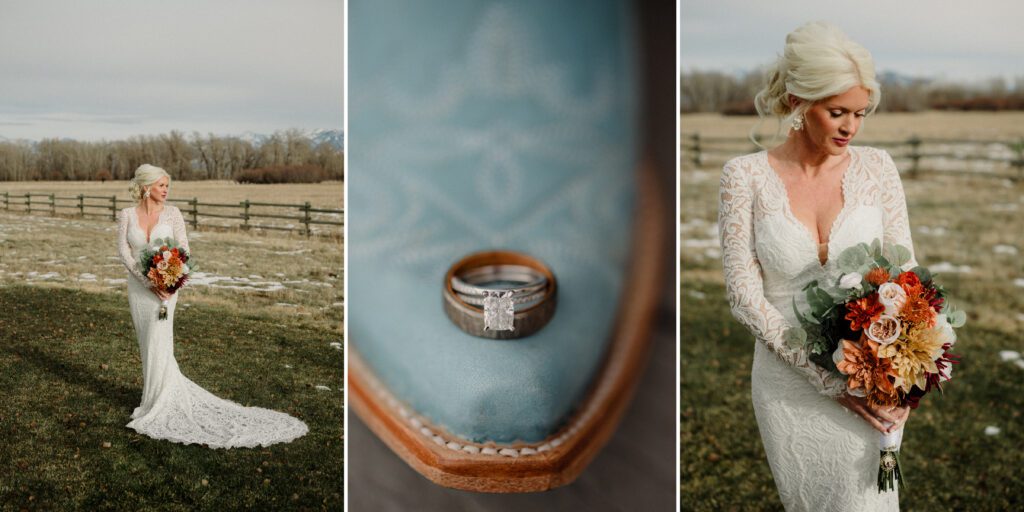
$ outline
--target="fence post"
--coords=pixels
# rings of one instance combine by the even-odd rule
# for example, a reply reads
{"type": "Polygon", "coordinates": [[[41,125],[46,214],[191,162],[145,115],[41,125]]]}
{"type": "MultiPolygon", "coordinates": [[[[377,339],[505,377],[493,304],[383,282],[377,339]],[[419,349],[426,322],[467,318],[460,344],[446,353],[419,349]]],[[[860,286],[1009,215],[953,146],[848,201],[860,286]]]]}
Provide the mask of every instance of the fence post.
{"type": "Polygon", "coordinates": [[[51,213],[51,216],[56,216],[55,194],[51,193],[49,196],[51,213]]]}
{"type": "Polygon", "coordinates": [[[116,222],[117,218],[117,202],[116,195],[112,195],[110,201],[111,199],[111,220],[116,222]]]}
{"type": "Polygon", "coordinates": [[[240,203],[243,209],[242,217],[243,219],[243,224],[242,228],[247,231],[250,228],[249,223],[249,217],[250,201],[247,199],[240,203]]]}
{"type": "Polygon", "coordinates": [[[31,196],[30,192],[25,194],[26,200],[26,212],[31,212],[31,196]]]}
{"type": "Polygon", "coordinates": [[[9,192],[4,192],[4,207],[5,211],[9,211],[9,192]]]}
{"type": "Polygon", "coordinates": [[[305,225],[305,229],[307,237],[311,236],[310,224],[311,216],[310,209],[311,207],[310,202],[306,201],[302,209],[304,212],[304,217],[303,221],[305,225]]]}
{"type": "Polygon", "coordinates": [[[1016,143],[1012,145],[1012,149],[1016,152],[1016,159],[1012,163],[1013,166],[1017,168],[1018,173],[1017,180],[1024,180],[1024,137],[1016,143]]]}
{"type": "Polygon", "coordinates": [[[919,162],[921,157],[920,150],[920,145],[922,141],[914,134],[908,141],[911,147],[911,152],[910,157],[912,161],[910,172],[910,176],[913,180],[917,178],[919,169],[919,162]]]}
{"type": "Polygon", "coordinates": [[[83,193],[78,195],[79,204],[80,216],[84,218],[84,197],[83,193]]]}
{"type": "Polygon", "coordinates": [[[692,159],[694,166],[699,168],[701,164],[702,158],[701,151],[700,136],[698,131],[691,136],[693,144],[693,159],[692,159]]]}
{"type": "Polygon", "coordinates": [[[192,228],[197,230],[198,226],[198,200],[195,196],[188,202],[192,206],[191,215],[191,220],[192,228]]]}

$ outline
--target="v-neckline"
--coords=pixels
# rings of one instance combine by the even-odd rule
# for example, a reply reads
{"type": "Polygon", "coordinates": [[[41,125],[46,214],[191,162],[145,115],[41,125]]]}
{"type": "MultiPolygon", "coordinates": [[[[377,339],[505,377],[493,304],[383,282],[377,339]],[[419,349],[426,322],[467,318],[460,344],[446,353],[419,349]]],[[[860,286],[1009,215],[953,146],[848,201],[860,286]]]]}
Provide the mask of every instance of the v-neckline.
{"type": "Polygon", "coordinates": [[[784,197],[783,204],[783,213],[786,218],[800,227],[815,251],[815,262],[823,269],[831,259],[831,243],[843,217],[847,211],[850,204],[847,186],[848,178],[855,163],[856,153],[851,146],[848,150],[850,158],[846,167],[842,172],[840,187],[840,192],[843,204],[840,210],[830,224],[827,239],[822,243],[816,232],[812,232],[810,228],[796,217],[792,210],[790,198],[787,187],[781,176],[769,161],[767,149],[763,151],[765,165],[773,176],[784,197]],[[825,262],[821,261],[820,254],[821,245],[825,247],[825,262]]]}
{"type": "Polygon", "coordinates": [[[142,228],[142,222],[139,217],[140,213],[137,207],[132,207],[135,215],[136,224],[138,228],[145,236],[147,245],[151,242],[151,238],[152,232],[159,223],[166,209],[165,205],[158,214],[157,219],[149,229],[148,232],[142,228]]]}

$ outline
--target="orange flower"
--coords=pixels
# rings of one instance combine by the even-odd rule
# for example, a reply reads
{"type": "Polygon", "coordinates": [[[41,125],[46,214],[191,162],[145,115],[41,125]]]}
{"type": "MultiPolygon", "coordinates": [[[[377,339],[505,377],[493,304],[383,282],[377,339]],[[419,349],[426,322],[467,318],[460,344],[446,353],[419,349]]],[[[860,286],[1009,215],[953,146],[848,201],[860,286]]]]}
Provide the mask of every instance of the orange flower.
{"type": "Polygon", "coordinates": [[[849,302],[846,306],[848,311],[844,318],[850,321],[851,330],[857,331],[865,328],[869,326],[880,317],[886,308],[879,302],[877,293],[873,293],[866,297],[849,302]]]}
{"type": "Polygon", "coordinates": [[[911,286],[903,285],[907,293],[907,299],[900,312],[900,316],[906,321],[912,323],[921,323],[930,326],[934,325],[936,314],[931,305],[928,299],[924,297],[924,290],[922,285],[919,283],[911,286]]]}
{"type": "Polygon", "coordinates": [[[885,283],[889,281],[890,276],[888,270],[880,267],[876,267],[868,272],[865,276],[865,280],[874,285],[878,286],[885,283]]]}
{"type": "Polygon", "coordinates": [[[153,267],[148,271],[147,276],[152,283],[159,285],[161,281],[161,277],[159,272],[157,268],[153,267]]]}
{"type": "Polygon", "coordinates": [[[909,292],[908,287],[918,286],[921,285],[920,279],[918,277],[915,273],[908,271],[904,271],[896,278],[895,282],[903,287],[909,292]]]}
{"type": "Polygon", "coordinates": [[[894,399],[898,400],[896,390],[890,377],[892,371],[891,362],[887,359],[878,359],[878,353],[879,343],[872,341],[863,336],[859,343],[843,340],[843,360],[837,363],[837,368],[848,377],[847,385],[850,390],[862,389],[867,397],[877,403],[887,402],[894,399]]]}
{"type": "Polygon", "coordinates": [[[876,386],[875,391],[867,396],[869,403],[875,407],[892,407],[900,405],[901,401],[896,387],[889,382],[888,389],[884,388],[881,386],[876,386]]]}

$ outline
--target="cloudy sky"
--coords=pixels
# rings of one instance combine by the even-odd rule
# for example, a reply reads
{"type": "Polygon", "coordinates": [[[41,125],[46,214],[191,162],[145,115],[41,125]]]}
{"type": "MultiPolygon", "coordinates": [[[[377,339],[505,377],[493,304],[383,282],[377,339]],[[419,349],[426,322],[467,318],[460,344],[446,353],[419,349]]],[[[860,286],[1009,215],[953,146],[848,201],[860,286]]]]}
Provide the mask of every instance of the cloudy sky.
{"type": "Polygon", "coordinates": [[[343,58],[344,24],[342,0],[222,0],[126,1],[104,0],[53,0],[23,1],[4,0],[0,6],[0,136],[6,139],[64,137],[86,140],[117,139],[134,135],[166,133],[171,130],[219,134],[268,133],[282,129],[341,129],[343,124],[343,58]]]}
{"type": "Polygon", "coordinates": [[[786,34],[804,22],[821,20],[834,23],[873,53],[878,71],[892,71],[905,75],[965,82],[980,82],[999,76],[1009,80],[1024,74],[1024,3],[1010,0],[906,0],[902,1],[860,0],[853,2],[833,2],[818,0],[747,1],[740,0],[680,0],[680,66],[682,71],[695,69],[733,72],[750,70],[760,65],[771,63],[782,50],[786,34]]]}

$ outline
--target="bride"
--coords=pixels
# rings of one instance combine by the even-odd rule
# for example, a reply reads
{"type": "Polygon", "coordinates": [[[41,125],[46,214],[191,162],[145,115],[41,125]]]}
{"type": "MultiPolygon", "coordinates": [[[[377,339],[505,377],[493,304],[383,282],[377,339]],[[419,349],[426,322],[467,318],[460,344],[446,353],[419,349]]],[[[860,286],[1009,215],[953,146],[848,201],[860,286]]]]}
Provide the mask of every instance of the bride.
{"type": "Polygon", "coordinates": [[[131,185],[131,196],[139,204],[121,210],[118,215],[118,242],[119,256],[128,271],[128,302],[140,349],[144,382],[141,405],[135,409],[127,426],[149,437],[187,444],[204,444],[212,448],[253,447],[291,441],[306,434],[309,429],[303,422],[286,414],[256,407],[247,407],[216,397],[182,375],[173,354],[173,324],[177,294],[169,294],[151,287],[139,268],[139,252],[152,240],[171,237],[188,251],[188,241],[181,212],[175,207],[166,203],[171,178],[164,169],[144,163],[136,170],[131,185]],[[168,301],[166,320],[157,320],[162,300],[168,301]]]}
{"type": "MultiPolygon", "coordinates": [[[[785,49],[754,102],[761,117],[775,116],[789,132],[785,142],[769,150],[736,158],[725,164],[720,187],[719,227],[727,293],[733,315],[750,330],[756,339],[752,369],[752,400],[763,444],[782,503],[789,510],[898,510],[898,493],[876,491],[880,432],[897,431],[908,420],[909,408],[879,408],[846,393],[846,383],[809,360],[804,350],[786,345],[782,336],[789,326],[798,326],[793,301],[805,306],[803,287],[815,279],[823,285],[835,283],[840,275],[835,260],[845,248],[877,239],[912,249],[905,197],[896,167],[886,151],[850,145],[865,117],[879,104],[880,92],[870,53],[831,24],[809,23],[787,35],[785,49]]],[[[913,256],[905,268],[917,266],[913,256]]]]}

